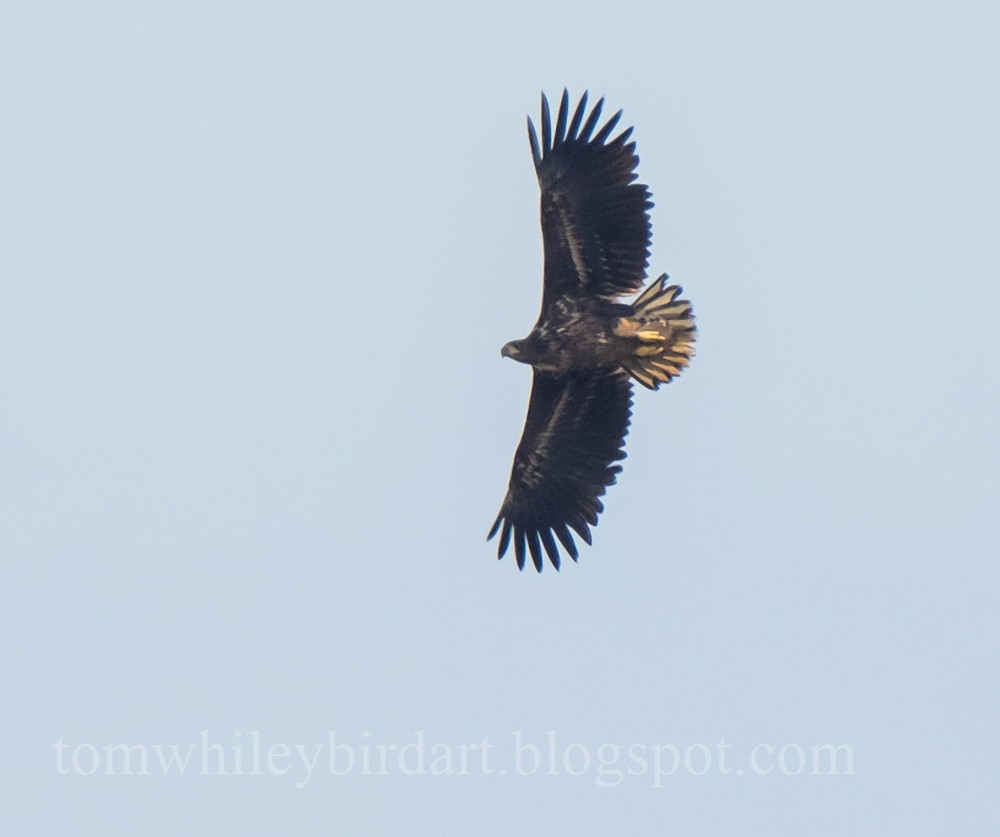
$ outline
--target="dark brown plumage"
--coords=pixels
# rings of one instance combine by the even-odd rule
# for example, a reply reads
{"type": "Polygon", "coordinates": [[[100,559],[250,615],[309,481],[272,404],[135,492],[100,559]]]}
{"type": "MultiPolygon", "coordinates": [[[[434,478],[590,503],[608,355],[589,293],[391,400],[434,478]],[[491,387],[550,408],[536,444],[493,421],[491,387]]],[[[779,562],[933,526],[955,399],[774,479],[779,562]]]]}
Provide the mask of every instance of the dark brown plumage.
{"type": "Polygon", "coordinates": [[[620,110],[599,128],[603,99],[588,113],[586,92],[570,117],[568,92],[563,92],[554,129],[546,97],[542,97],[541,142],[529,118],[529,139],[541,193],[541,220],[545,258],[541,315],[527,338],[506,344],[500,354],[534,366],[534,378],[524,431],[516,451],[507,496],[487,538],[500,534],[498,557],[502,558],[512,542],[518,567],[523,569],[527,553],[541,572],[544,552],[557,570],[561,562],[558,544],[575,560],[579,557],[572,531],[588,543],[603,506],[600,498],[619,472],[631,409],[631,377],[653,390],[681,372],[693,354],[694,322],[689,302],[677,298],[681,288],[667,285],[663,274],[630,305],[617,298],[639,291],[645,278],[651,234],[648,210],[652,205],[647,187],[635,182],[637,161],[631,127],[609,140],[621,116],[620,110]]]}

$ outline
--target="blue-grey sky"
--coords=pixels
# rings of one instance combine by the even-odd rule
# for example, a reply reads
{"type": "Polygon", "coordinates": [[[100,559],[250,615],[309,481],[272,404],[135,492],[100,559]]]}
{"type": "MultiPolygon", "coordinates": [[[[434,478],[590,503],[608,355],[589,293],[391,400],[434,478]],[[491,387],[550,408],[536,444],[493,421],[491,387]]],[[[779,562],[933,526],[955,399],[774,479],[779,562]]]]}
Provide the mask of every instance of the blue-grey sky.
{"type": "Polygon", "coordinates": [[[0,13],[0,531],[3,658],[0,820],[9,834],[769,834],[985,834],[997,825],[998,441],[1000,130],[996,9],[992,3],[577,3],[432,4],[7,2],[0,13]],[[501,502],[528,398],[530,370],[499,357],[499,346],[531,329],[540,298],[541,240],[524,117],[566,86],[624,109],[655,201],[652,270],[683,284],[700,320],[699,357],[682,377],[657,393],[637,392],[624,472],[580,564],[524,575],[483,540],[501,502]],[[183,775],[156,761],[172,744],[191,757],[183,775]],[[843,744],[836,776],[811,760],[843,744]],[[365,775],[363,757],[386,754],[385,775],[365,775]]]}

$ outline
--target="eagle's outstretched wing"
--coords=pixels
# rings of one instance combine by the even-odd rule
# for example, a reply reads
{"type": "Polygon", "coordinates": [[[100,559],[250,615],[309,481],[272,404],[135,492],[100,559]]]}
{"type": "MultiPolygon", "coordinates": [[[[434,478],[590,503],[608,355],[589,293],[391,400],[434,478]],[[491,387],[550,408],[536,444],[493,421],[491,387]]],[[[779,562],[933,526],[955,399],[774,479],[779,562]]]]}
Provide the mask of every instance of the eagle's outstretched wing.
{"type": "Polygon", "coordinates": [[[651,231],[648,209],[653,205],[646,185],[635,183],[638,160],[634,142],[627,142],[632,128],[607,141],[622,115],[620,110],[595,133],[602,112],[603,97],[586,116],[587,96],[585,92],[570,119],[568,93],[564,89],[553,131],[547,98],[542,95],[541,144],[530,117],[528,121],[529,139],[541,193],[541,220],[545,258],[543,309],[566,293],[609,298],[636,293],[642,285],[648,260],[651,231]]]}
{"type": "Polygon", "coordinates": [[[508,491],[488,539],[500,532],[498,558],[503,558],[512,538],[518,567],[524,569],[526,546],[538,571],[542,571],[542,546],[556,569],[560,568],[560,555],[553,534],[574,561],[579,555],[569,528],[590,544],[589,526],[596,525],[606,487],[614,483],[621,466],[612,463],[625,457],[623,446],[629,423],[632,383],[623,371],[556,375],[536,368],[524,431],[515,455],[508,491]]]}

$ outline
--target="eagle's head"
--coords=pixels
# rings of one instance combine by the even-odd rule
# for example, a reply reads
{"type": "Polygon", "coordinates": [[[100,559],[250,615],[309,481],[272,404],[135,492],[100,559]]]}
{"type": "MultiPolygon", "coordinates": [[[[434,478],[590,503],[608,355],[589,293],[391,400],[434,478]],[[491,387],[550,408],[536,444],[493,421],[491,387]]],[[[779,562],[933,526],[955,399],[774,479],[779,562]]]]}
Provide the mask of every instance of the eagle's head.
{"type": "Polygon", "coordinates": [[[505,344],[501,349],[501,357],[507,357],[515,360],[519,360],[523,362],[523,343],[526,341],[518,340],[514,340],[505,344]]]}
{"type": "Polygon", "coordinates": [[[527,338],[520,340],[514,340],[507,343],[501,348],[501,356],[510,358],[519,362],[531,365],[535,365],[542,361],[545,353],[544,348],[536,332],[532,332],[527,338]]]}

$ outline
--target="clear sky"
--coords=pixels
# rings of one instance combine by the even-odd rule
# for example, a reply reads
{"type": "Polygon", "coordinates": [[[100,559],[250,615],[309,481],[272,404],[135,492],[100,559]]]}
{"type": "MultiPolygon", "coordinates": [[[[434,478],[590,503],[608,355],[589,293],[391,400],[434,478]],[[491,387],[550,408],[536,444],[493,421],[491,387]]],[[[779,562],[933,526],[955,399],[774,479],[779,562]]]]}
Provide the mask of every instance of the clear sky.
{"type": "Polygon", "coordinates": [[[0,821],[5,834],[196,835],[987,834],[998,822],[998,421],[1000,180],[995,3],[730,2],[449,4],[9,2],[0,10],[0,626],[3,632],[0,821]],[[641,177],[655,195],[652,269],[683,285],[700,321],[699,355],[684,376],[657,392],[637,392],[624,471],[580,564],[522,574],[483,540],[501,502],[527,402],[530,370],[499,357],[500,345],[529,331],[540,301],[541,247],[525,116],[563,88],[602,96],[636,128],[641,177]]]}

